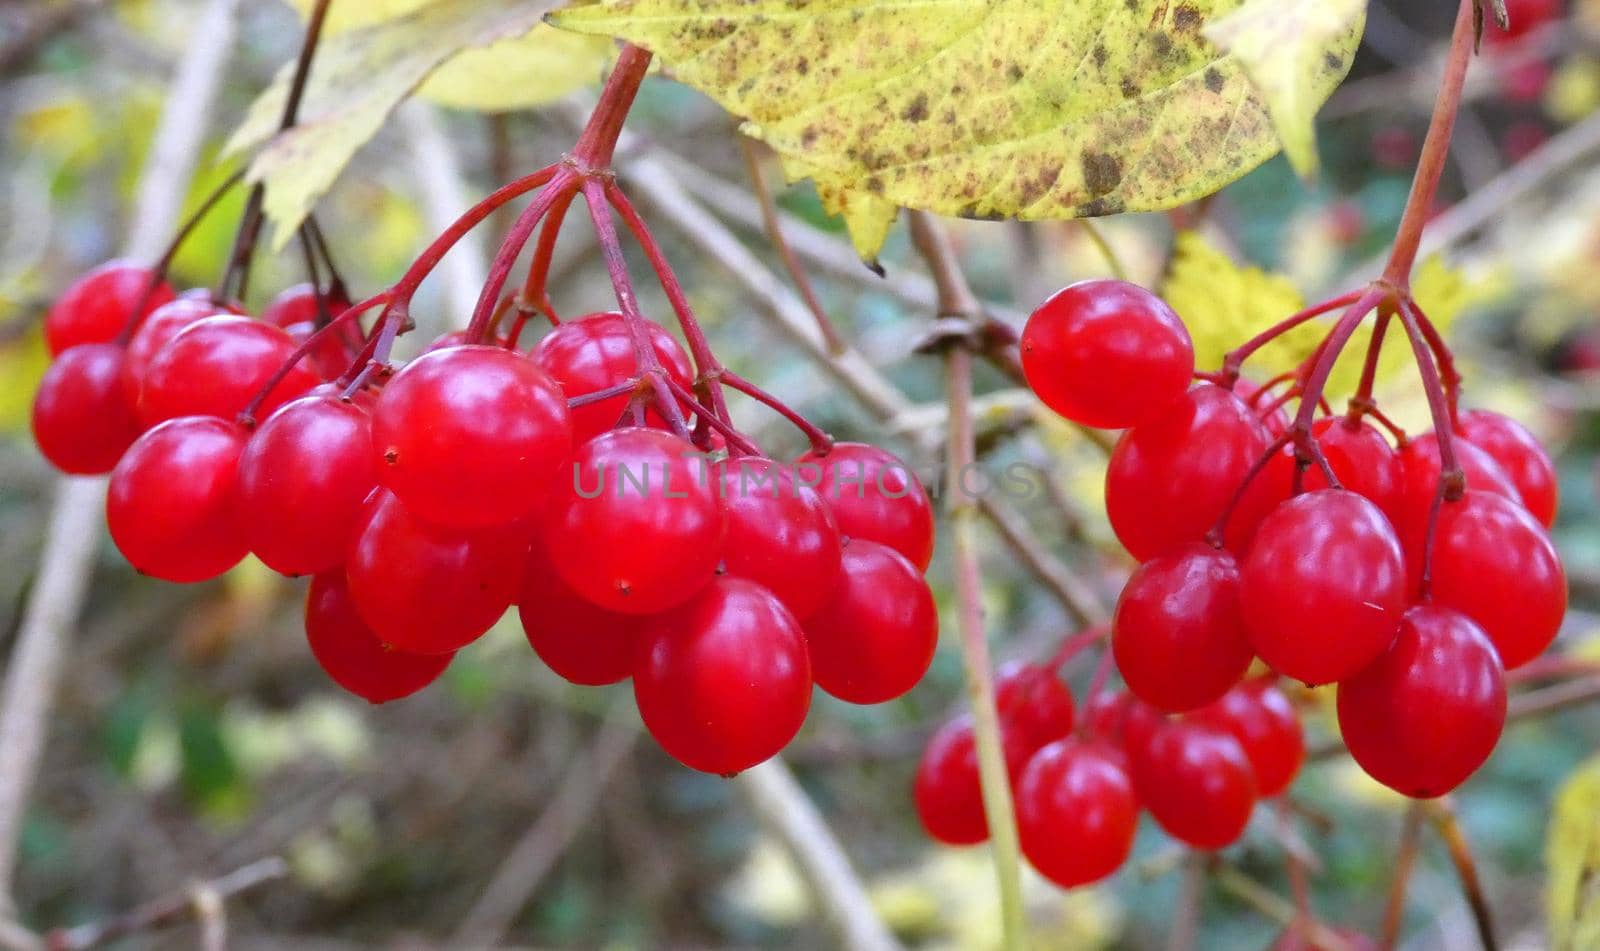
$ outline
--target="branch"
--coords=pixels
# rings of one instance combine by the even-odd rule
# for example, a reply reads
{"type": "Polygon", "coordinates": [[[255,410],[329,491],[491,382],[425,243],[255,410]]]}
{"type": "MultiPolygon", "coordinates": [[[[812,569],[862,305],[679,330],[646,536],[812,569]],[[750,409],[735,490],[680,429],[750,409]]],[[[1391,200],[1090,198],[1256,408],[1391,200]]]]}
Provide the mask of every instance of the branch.
{"type": "Polygon", "coordinates": [[[1017,557],[1057,599],[1080,626],[1093,626],[1108,623],[1110,613],[1099,596],[1058,560],[1031,530],[1024,516],[1003,500],[990,494],[979,498],[978,506],[1017,557]]]}
{"type": "Polygon", "coordinates": [[[761,820],[783,840],[841,936],[840,946],[857,951],[897,951],[900,947],[876,914],[863,887],[839,843],[781,758],[775,757],[738,775],[735,781],[740,783],[761,820]]]}
{"type": "Polygon", "coordinates": [[[621,698],[612,706],[601,729],[581,758],[569,765],[562,784],[538,818],[506,854],[496,872],[457,929],[451,944],[460,947],[484,947],[496,944],[598,806],[611,775],[633,749],[639,734],[637,719],[630,712],[632,698],[621,698]]]}
{"type": "MultiPolygon", "coordinates": [[[[1025,941],[1025,913],[1022,901],[1019,845],[1011,787],[1005,760],[983,614],[981,568],[975,534],[976,500],[962,489],[964,476],[974,467],[976,449],[971,405],[973,360],[970,334],[945,336],[939,345],[944,353],[949,417],[946,482],[958,624],[973,722],[981,789],[999,890],[1005,949],[1021,949],[1025,941]]],[[[924,212],[911,211],[910,218],[913,243],[933,274],[939,297],[938,318],[977,326],[983,317],[982,306],[969,287],[948,237],[935,217],[924,212]]]]}
{"type": "Polygon", "coordinates": [[[65,929],[58,929],[45,936],[46,945],[53,951],[82,951],[131,935],[167,926],[193,914],[201,926],[201,947],[207,951],[221,951],[225,943],[226,930],[223,908],[225,900],[270,881],[286,876],[289,870],[287,864],[278,856],[269,856],[215,879],[196,882],[182,892],[156,899],[113,918],[65,929]]]}
{"type": "MultiPolygon", "coordinates": [[[[26,608],[0,696],[0,911],[10,911],[18,838],[38,765],[68,637],[80,613],[102,527],[105,484],[104,478],[61,478],[59,483],[34,588],[26,608]]],[[[124,250],[127,257],[149,260],[159,254],[178,217],[206,132],[208,119],[234,39],[238,0],[211,0],[195,23],[194,37],[174,77],[138,188],[134,216],[124,250]]]]}

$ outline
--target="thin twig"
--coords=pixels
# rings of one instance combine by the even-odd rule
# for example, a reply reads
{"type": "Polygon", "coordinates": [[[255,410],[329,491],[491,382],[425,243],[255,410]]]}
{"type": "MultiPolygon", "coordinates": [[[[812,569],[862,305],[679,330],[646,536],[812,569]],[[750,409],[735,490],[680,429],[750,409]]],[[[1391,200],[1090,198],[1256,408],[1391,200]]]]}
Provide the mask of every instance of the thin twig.
{"type": "Polygon", "coordinates": [[[278,856],[268,856],[218,878],[197,882],[180,892],[151,901],[113,918],[52,932],[45,939],[51,951],[84,951],[127,936],[171,925],[193,914],[200,923],[202,930],[202,947],[209,951],[220,946],[219,937],[225,934],[222,923],[222,903],[227,899],[288,874],[288,865],[278,856]]]}
{"type": "Polygon", "coordinates": [[[1417,857],[1423,811],[1421,802],[1412,802],[1405,812],[1380,934],[1380,948],[1390,951],[1396,947],[1403,922],[1406,895],[1409,879],[1417,857]]]}
{"type": "Polygon", "coordinates": [[[785,238],[774,200],[763,173],[754,140],[744,135],[737,135],[752,189],[759,202],[764,227],[771,242],[777,251],[798,292],[813,316],[830,353],[837,357],[845,351],[845,344],[816,294],[809,277],[785,238]]]}
{"type": "MultiPolygon", "coordinates": [[[[0,913],[13,907],[13,882],[18,838],[36,773],[69,635],[79,615],[101,530],[105,485],[104,478],[64,478],[59,481],[39,569],[0,693],[0,913]]],[[[157,256],[179,217],[234,37],[238,0],[212,0],[196,20],[194,37],[174,77],[142,176],[130,235],[123,249],[128,257],[147,260],[157,256]]]]}
{"type": "MultiPolygon", "coordinates": [[[[958,488],[975,461],[976,450],[971,409],[973,354],[967,340],[954,336],[945,339],[946,391],[950,409],[946,460],[952,561],[954,565],[958,628],[967,676],[967,693],[972,712],[982,797],[989,830],[1000,896],[1004,948],[1021,949],[1025,940],[1025,916],[1021,893],[1020,856],[1013,800],[1005,760],[983,614],[981,569],[975,534],[976,500],[958,488]]],[[[968,285],[947,235],[929,213],[914,211],[910,213],[912,241],[929,268],[939,292],[938,317],[975,323],[982,318],[982,307],[968,285]]]]}
{"type": "Polygon", "coordinates": [[[841,937],[840,946],[857,951],[897,951],[900,947],[874,910],[863,887],[838,840],[780,757],[776,757],[745,771],[734,780],[741,785],[762,821],[785,843],[841,937]]]}
{"type": "Polygon", "coordinates": [[[1176,907],[1172,910],[1171,929],[1168,936],[1167,951],[1192,951],[1195,945],[1200,921],[1200,907],[1204,894],[1204,888],[1207,875],[1206,862],[1203,855],[1191,852],[1184,861],[1180,890],[1176,907]]]}
{"type": "Polygon", "coordinates": [[[561,786],[528,830],[512,845],[477,900],[456,930],[452,944],[459,947],[491,946],[497,943],[596,809],[611,775],[634,747],[639,734],[637,718],[633,715],[631,697],[615,702],[598,734],[582,756],[568,765],[561,786]]]}
{"type": "Polygon", "coordinates": [[[1445,844],[1458,875],[1464,897],[1469,905],[1484,951],[1497,951],[1498,945],[1494,932],[1491,912],[1477,872],[1476,864],[1464,833],[1449,803],[1443,799],[1427,802],[1425,809],[1445,844]]]}

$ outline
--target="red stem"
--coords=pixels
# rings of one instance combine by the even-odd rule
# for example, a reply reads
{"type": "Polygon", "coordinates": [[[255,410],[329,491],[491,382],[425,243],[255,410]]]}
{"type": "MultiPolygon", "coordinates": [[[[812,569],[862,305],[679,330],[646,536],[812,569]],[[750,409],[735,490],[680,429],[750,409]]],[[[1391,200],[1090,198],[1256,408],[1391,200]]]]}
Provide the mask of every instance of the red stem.
{"type": "Polygon", "coordinates": [[[624,192],[613,182],[607,182],[605,188],[606,197],[640,246],[657,277],[683,332],[700,381],[704,382],[712,413],[724,420],[731,420],[719,381],[723,368],[715,356],[681,285],[666,259],[658,243],[624,192]]]}
{"type": "Polygon", "coordinates": [[[723,435],[727,443],[731,455],[741,455],[766,456],[760,447],[739,431],[729,421],[718,418],[698,403],[695,394],[668,375],[665,382],[676,396],[696,407],[696,432],[703,425],[723,435]]]}
{"type": "Polygon", "coordinates": [[[1283,320],[1263,331],[1225,355],[1222,373],[1229,380],[1237,379],[1242,364],[1259,349],[1278,337],[1316,317],[1352,303],[1360,299],[1363,291],[1355,291],[1308,308],[1283,320]]]}
{"type": "Polygon", "coordinates": [[[408,302],[422,282],[451,248],[463,237],[503,205],[526,193],[549,183],[561,169],[561,165],[551,165],[507,184],[496,190],[473,206],[429,245],[393,287],[396,302],[408,302]]]}
{"type": "Polygon", "coordinates": [[[466,333],[469,342],[482,343],[488,334],[501,293],[518,257],[542,218],[560,200],[570,201],[578,186],[578,175],[564,165],[515,220],[492,261],[486,281],[481,291],[466,333]]]}
{"type": "Polygon", "coordinates": [[[1452,354],[1436,327],[1420,308],[1414,299],[1410,299],[1408,303],[1433,354],[1440,374],[1452,422],[1457,422],[1460,388],[1462,377],[1457,368],[1452,354]]]}
{"type": "Polygon", "coordinates": [[[650,380],[658,407],[676,434],[688,439],[689,433],[677,399],[673,397],[668,376],[662,366],[654,348],[645,319],[641,313],[623,254],[610,207],[606,200],[605,187],[598,179],[586,179],[582,191],[621,313],[628,328],[640,374],[650,380]]]}
{"type": "Polygon", "coordinates": [[[124,323],[115,341],[119,345],[125,346],[136,329],[151,298],[164,281],[172,261],[184,243],[198,225],[231,189],[243,178],[245,171],[243,167],[231,174],[208,195],[194,212],[183,223],[161,256],[152,267],[150,277],[124,323]]]}
{"type": "Polygon", "coordinates": [[[596,107],[571,154],[573,159],[588,169],[601,169],[610,165],[618,136],[641,83],[648,71],[651,56],[649,52],[628,43],[623,48],[596,107]]]}
{"type": "Polygon", "coordinates": [[[1068,662],[1084,650],[1098,641],[1105,639],[1109,634],[1110,628],[1105,625],[1098,625],[1065,638],[1058,651],[1041,665],[1052,671],[1057,671],[1068,662]]]}
{"type": "Polygon", "coordinates": [[[253,428],[256,421],[255,416],[266,397],[288,374],[300,361],[337,328],[345,326],[356,317],[380,303],[387,303],[392,292],[384,291],[348,308],[308,336],[260,388],[239,415],[239,422],[247,428],[253,428]]]}
{"type": "Polygon", "coordinates": [[[1376,409],[1372,396],[1379,362],[1385,337],[1393,313],[1388,307],[1380,307],[1369,342],[1366,357],[1357,391],[1348,404],[1347,417],[1353,426],[1360,421],[1361,415],[1376,409]]]}
{"type": "Polygon", "coordinates": [[[561,323],[548,296],[547,282],[559,231],[575,194],[563,195],[551,208],[541,231],[523,288],[515,303],[519,313],[518,328],[525,322],[525,315],[528,311],[536,309],[544,314],[553,326],[561,323]]]}
{"type": "Polygon", "coordinates": [[[1454,28],[1444,73],[1418,166],[1389,261],[1383,273],[1383,280],[1397,288],[1407,288],[1419,249],[1422,235],[1441,180],[1460,103],[1466,74],[1475,43],[1475,0],[1461,0],[1454,28]]]}
{"type": "Polygon", "coordinates": [[[1424,544],[1420,591],[1421,599],[1427,600],[1430,592],[1433,545],[1442,504],[1447,501],[1456,501],[1462,497],[1466,487],[1465,476],[1455,455],[1452,422],[1447,400],[1436,368],[1415,312],[1408,301],[1402,301],[1399,310],[1400,319],[1405,328],[1422,381],[1434,426],[1440,460],[1440,477],[1434,499],[1430,508],[1424,544]]]}
{"type": "Polygon", "coordinates": [[[797,411],[789,407],[775,396],[728,370],[724,369],[721,373],[721,380],[730,387],[752,398],[777,412],[801,430],[810,442],[813,449],[819,453],[825,453],[832,449],[834,441],[830,435],[812,423],[797,411]]]}
{"type": "MultiPolygon", "coordinates": [[[[1309,447],[1315,454],[1308,458],[1320,459],[1321,455],[1311,438],[1313,421],[1327,381],[1341,352],[1364,318],[1381,301],[1382,291],[1369,289],[1362,293],[1346,311],[1324,341],[1317,359],[1302,387],[1302,398],[1292,429],[1298,457],[1309,447]]],[[[1319,461],[1331,485],[1338,485],[1324,458],[1319,461]]]]}

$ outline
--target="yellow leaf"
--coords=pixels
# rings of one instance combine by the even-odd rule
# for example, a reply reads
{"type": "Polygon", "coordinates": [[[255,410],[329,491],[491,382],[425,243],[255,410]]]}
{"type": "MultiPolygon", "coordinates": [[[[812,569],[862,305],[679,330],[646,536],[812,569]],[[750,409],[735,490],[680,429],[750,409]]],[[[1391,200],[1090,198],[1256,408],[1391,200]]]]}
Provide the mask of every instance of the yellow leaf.
{"type": "Polygon", "coordinates": [[[1249,0],[1244,6],[1206,26],[1205,36],[1223,50],[1235,56],[1263,99],[1288,159],[1298,174],[1307,178],[1314,176],[1318,167],[1314,125],[1315,113],[1328,93],[1346,74],[1352,61],[1331,51],[1359,39],[1364,25],[1366,0],[1249,0]]]}
{"type": "MultiPolygon", "coordinates": [[[[1306,305],[1291,280],[1253,267],[1241,267],[1195,232],[1180,233],[1162,295],[1184,320],[1194,341],[1197,368],[1218,370],[1226,353],[1306,305]]],[[[1447,333],[1459,313],[1482,296],[1481,289],[1434,255],[1418,266],[1412,280],[1413,296],[1441,333],[1447,333]]],[[[1314,351],[1342,311],[1336,311],[1282,335],[1253,354],[1245,365],[1246,373],[1258,382],[1295,369],[1314,351]]],[[[1331,402],[1354,391],[1358,382],[1370,329],[1360,329],[1337,362],[1325,388],[1331,402]]],[[[1396,379],[1412,368],[1414,359],[1398,324],[1392,322],[1379,360],[1377,378],[1380,383],[1396,379]]]]}
{"type": "MultiPolygon", "coordinates": [[[[899,206],[866,192],[842,189],[818,182],[817,188],[823,209],[828,214],[842,217],[857,253],[871,266],[875,266],[877,254],[899,214],[899,206]]],[[[803,176],[792,174],[791,179],[803,176]]]]}
{"type": "MultiPolygon", "coordinates": [[[[1197,367],[1207,371],[1220,368],[1225,353],[1271,325],[1304,307],[1302,295],[1289,279],[1252,267],[1241,267],[1195,232],[1184,232],[1177,235],[1173,259],[1160,293],[1186,323],[1194,343],[1197,367]]],[[[1252,357],[1246,368],[1250,375],[1262,379],[1292,369],[1316,343],[1314,339],[1308,344],[1271,344],[1252,357]]]]}
{"type": "MultiPolygon", "coordinates": [[[[1205,24],[1239,9],[1244,0],[992,0],[983,4],[958,0],[829,0],[799,13],[785,0],[598,0],[563,9],[550,22],[576,31],[620,35],[655,52],[673,75],[747,120],[745,130],[783,154],[789,172],[815,178],[820,192],[866,192],[882,203],[970,217],[1062,218],[1170,208],[1214,192],[1271,156],[1279,147],[1265,104],[1237,57],[1223,53],[1202,36],[1205,24]]],[[[1335,88],[1355,50],[1354,32],[1307,54],[1339,59],[1341,69],[1320,71],[1304,99],[1320,104],[1335,88]]],[[[879,241],[872,232],[855,238],[870,259],[879,241]]],[[[883,214],[860,216],[882,231],[883,214]]]]}
{"type": "MultiPolygon", "coordinates": [[[[451,108],[484,111],[507,111],[541,106],[598,81],[615,48],[608,38],[576,35],[541,24],[525,37],[503,40],[485,49],[465,51],[448,60],[429,76],[416,95],[451,108]]],[[[331,6],[324,29],[327,36],[407,16],[425,6],[441,4],[442,0],[374,0],[363,4],[342,3],[331,6]]],[[[314,0],[289,0],[302,17],[306,16],[314,0]]]]}
{"type": "Polygon", "coordinates": [[[357,150],[374,136],[392,110],[443,62],[464,50],[482,48],[505,39],[526,36],[558,0],[454,0],[422,6],[401,17],[353,29],[328,38],[318,53],[301,109],[301,124],[274,136],[288,91],[293,63],[282,68],[271,86],[252,104],[246,118],[229,141],[226,152],[233,153],[270,140],[250,164],[249,179],[267,185],[264,210],[274,225],[272,244],[277,251],[286,244],[320,196],[326,192],[357,150]]]}
{"type": "Polygon", "coordinates": [[[0,348],[0,379],[6,380],[6,386],[0,388],[0,433],[26,432],[30,426],[32,402],[39,383],[50,364],[50,357],[41,332],[36,330],[0,348]]]}
{"type": "Polygon", "coordinates": [[[1551,948],[1555,951],[1575,951],[1600,947],[1600,758],[1594,758],[1579,767],[1563,784],[1555,800],[1546,836],[1547,894],[1547,921],[1551,948]]]}

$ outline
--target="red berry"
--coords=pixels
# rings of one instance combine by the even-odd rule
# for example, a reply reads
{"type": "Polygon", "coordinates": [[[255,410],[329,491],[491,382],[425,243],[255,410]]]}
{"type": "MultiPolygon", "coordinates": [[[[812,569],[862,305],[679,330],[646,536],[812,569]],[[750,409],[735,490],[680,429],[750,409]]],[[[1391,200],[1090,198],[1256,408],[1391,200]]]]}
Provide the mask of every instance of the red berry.
{"type": "Polygon", "coordinates": [[[1389,645],[1406,602],[1405,562],[1394,529],[1373,502],[1346,490],[1324,489],[1298,496],[1282,504],[1263,522],[1241,569],[1241,601],[1246,627],[1257,654],[1278,673],[1314,685],[1342,680],[1373,661],[1389,645]]]}
{"type": "Polygon", "coordinates": [[[348,556],[346,575],[357,611],[382,642],[402,651],[426,654],[449,653],[479,638],[503,615],[513,600],[527,555],[527,536],[514,528],[473,533],[438,528],[417,518],[390,492],[378,490],[368,502],[365,516],[348,556]]]}
{"type": "Polygon", "coordinates": [[[137,408],[143,384],[150,362],[182,330],[205,318],[226,313],[224,309],[207,299],[185,296],[169,302],[153,310],[143,321],[128,342],[126,359],[122,371],[122,381],[129,404],[137,408]]]}
{"type": "Polygon", "coordinates": [[[525,518],[542,506],[565,474],[560,469],[572,450],[571,427],[563,395],[551,379],[524,355],[496,347],[464,346],[424,353],[385,384],[373,414],[373,442],[381,459],[380,480],[418,516],[446,527],[473,528],[504,524],[525,518]]]}
{"type": "Polygon", "coordinates": [[[1130,759],[1140,751],[1147,747],[1152,736],[1168,720],[1162,713],[1129,692],[1117,692],[1103,690],[1089,700],[1085,713],[1088,736],[1106,741],[1130,759]]]}
{"type": "Polygon", "coordinates": [[[1508,28],[1504,31],[1489,25],[1484,28],[1485,38],[1494,45],[1518,39],[1529,34],[1541,26],[1562,16],[1562,0],[1507,0],[1506,5],[1509,22],[1508,28]]]}
{"type": "Polygon", "coordinates": [[[1302,765],[1305,755],[1304,737],[1300,721],[1289,698],[1267,679],[1259,678],[1242,683],[1214,703],[1194,713],[1191,718],[1232,735],[1240,743],[1251,763],[1258,793],[1263,798],[1275,796],[1287,789],[1302,765]]]}
{"type": "Polygon", "coordinates": [[[1129,856],[1137,828],[1138,802],[1119,754],[1102,744],[1067,738],[1053,742],[1036,753],[1025,767],[1016,791],[1017,824],[1022,851],[1034,867],[1049,880],[1065,889],[1097,881],[1114,873],[1129,856]]]}
{"type": "MultiPolygon", "coordinates": [[[[1428,432],[1408,442],[1397,454],[1401,467],[1401,504],[1406,521],[1425,520],[1437,495],[1440,476],[1440,461],[1436,434],[1428,432]]],[[[1521,504],[1522,499],[1512,478],[1486,450],[1468,441],[1457,439],[1452,442],[1458,463],[1464,472],[1468,489],[1499,494],[1521,504]]]]}
{"type": "Polygon", "coordinates": [[[311,583],[305,614],[305,627],[309,645],[314,657],[330,678],[346,690],[375,704],[401,698],[414,693],[436,680],[452,660],[453,654],[426,655],[405,653],[385,646],[361,619],[351,598],[342,572],[327,572],[316,576],[311,583]]]}
{"type": "Polygon", "coordinates": [[[35,395],[32,411],[32,432],[41,452],[57,469],[70,474],[97,474],[109,472],[139,435],[142,428],[120,384],[125,351],[114,343],[82,344],[64,351],[48,368],[35,395]]]}
{"type": "Polygon", "coordinates": [[[840,578],[830,599],[804,623],[816,685],[839,699],[858,704],[880,703],[899,697],[915,686],[930,667],[937,642],[938,618],[932,594],[917,568],[889,547],[859,538],[845,544],[840,578]]]}
{"type": "Polygon", "coordinates": [[[106,518],[111,537],[128,561],[142,573],[174,582],[195,582],[215,577],[235,565],[248,552],[237,514],[237,463],[246,441],[246,431],[234,422],[212,417],[194,416],[170,420],[146,432],[129,448],[112,472],[108,492],[106,518]]]}
{"type": "Polygon", "coordinates": [[[582,597],[608,610],[637,615],[656,613],[687,601],[711,580],[722,557],[725,517],[706,459],[687,441],[663,430],[628,428],[604,433],[577,448],[570,476],[564,476],[545,533],[562,579],[582,597]]]}
{"type": "MultiPolygon", "coordinates": [[[[224,315],[204,318],[181,330],[157,353],[146,368],[138,410],[147,425],[184,415],[209,415],[231,420],[238,416],[295,350],[295,343],[279,328],[245,317],[224,315]]],[[[304,365],[296,365],[270,392],[256,412],[257,419],[264,419],[277,407],[301,395],[321,381],[304,365]]]]}
{"type": "MultiPolygon", "coordinates": [[[[1352,426],[1348,417],[1324,417],[1313,423],[1313,436],[1341,486],[1372,501],[1391,521],[1400,517],[1403,510],[1401,465],[1396,453],[1378,430],[1363,420],[1352,426]]],[[[1291,495],[1295,466],[1295,449],[1291,443],[1279,450],[1259,478],[1276,487],[1281,499],[1291,495]]],[[[1313,462],[1304,473],[1302,485],[1306,491],[1328,488],[1329,484],[1320,466],[1313,462]]]]}
{"type": "Polygon", "coordinates": [[[937,731],[926,746],[919,762],[913,785],[913,800],[923,829],[936,841],[951,845],[969,845],[984,841],[989,835],[982,798],[975,742],[970,717],[963,716],[947,723],[937,731]]]}
{"type": "Polygon", "coordinates": [[[1391,125],[1379,129],[1373,135],[1371,144],[1373,157],[1379,166],[1393,170],[1410,170],[1415,164],[1420,152],[1420,142],[1418,136],[1411,130],[1403,126],[1391,125]]]}
{"type": "Polygon", "coordinates": [[[518,599],[518,613],[527,639],[536,653],[557,675],[574,684],[597,686],[619,682],[630,677],[644,619],[605,610],[581,598],[560,579],[542,540],[535,540],[528,558],[518,599]]]}
{"type": "Polygon", "coordinates": [[[634,670],[634,692],[640,715],[652,736],[669,754],[692,769],[732,776],[775,755],[796,735],[808,711],[813,686],[804,636],[797,623],[777,599],[759,585],[741,579],[721,578],[704,587],[690,602],[647,622],[634,670]]]}
{"type": "Polygon", "coordinates": [[[1239,612],[1240,570],[1232,555],[1199,543],[1144,563],[1128,581],[1117,604],[1112,626],[1112,646],[1117,666],[1129,690],[1145,702],[1165,712],[1185,712],[1213,702],[1238,683],[1255,657],[1239,612]]]}
{"type": "Polygon", "coordinates": [[[1198,849],[1218,850],[1236,841],[1246,828],[1257,795],[1252,767],[1241,745],[1232,735],[1195,722],[1170,721],[1154,732],[1146,749],[1133,755],[1133,776],[1139,800],[1169,835],[1198,849]]]}
{"type": "Polygon", "coordinates": [[[999,671],[995,681],[996,703],[1000,720],[1008,737],[1030,753],[1071,733],[1075,722],[1075,705],[1070,690],[1053,669],[1042,665],[1026,664],[1008,664],[999,671]]]}
{"type": "Polygon", "coordinates": [[[342,564],[364,514],[363,504],[377,484],[377,465],[372,453],[371,422],[368,412],[353,403],[324,396],[306,396],[280,407],[251,437],[239,462],[240,520],[251,551],[273,570],[289,575],[317,573],[342,564]]]}
{"type": "Polygon", "coordinates": [[[1501,414],[1479,409],[1461,413],[1458,425],[1458,434],[1471,444],[1483,450],[1496,462],[1512,483],[1522,503],[1537,520],[1547,527],[1553,524],[1558,504],[1558,484],[1553,462],[1535,437],[1519,423],[1501,414]]]}
{"type": "MultiPolygon", "coordinates": [[[[1118,539],[1137,560],[1147,560],[1202,540],[1234,498],[1244,478],[1269,446],[1266,430],[1239,396],[1210,384],[1199,384],[1170,404],[1156,417],[1123,433],[1111,457],[1106,480],[1106,511],[1118,539]]],[[[1268,488],[1258,477],[1230,517],[1225,534],[1229,547],[1237,552],[1247,544],[1271,500],[1268,488]]]]}
{"type": "Polygon", "coordinates": [[[1543,147],[1550,140],[1550,133],[1540,120],[1529,119],[1510,124],[1502,134],[1500,144],[1509,165],[1521,162],[1543,147]]]}
{"type": "MultiPolygon", "coordinates": [[[[72,283],[53,304],[45,318],[44,333],[50,353],[54,356],[80,344],[112,342],[117,339],[148,287],[153,274],[150,268],[124,260],[113,260],[98,266],[72,283]]],[[[173,290],[163,280],[148,297],[140,317],[173,299],[173,290]]]]}
{"type": "Polygon", "coordinates": [[[867,444],[840,442],[825,453],[809,452],[798,460],[794,469],[802,482],[815,485],[818,493],[833,511],[839,530],[847,538],[860,538],[885,544],[901,553],[921,571],[931,562],[934,546],[934,522],[931,502],[916,475],[906,464],[887,451],[867,444]]]}
{"type": "Polygon", "coordinates": [[[1542,60],[1532,59],[1503,67],[1498,77],[1502,94],[1510,103],[1525,104],[1536,103],[1543,97],[1553,75],[1552,67],[1542,60]]]}
{"type": "Polygon", "coordinates": [[[1460,501],[1442,504],[1433,548],[1430,589],[1434,602],[1460,611],[1480,625],[1496,648],[1506,669],[1517,668],[1542,653],[1556,637],[1566,611],[1567,589],[1563,564],[1544,528],[1523,508],[1494,494],[1469,491],[1460,501]]]}
{"type": "MultiPolygon", "coordinates": [[[[595,313],[561,324],[539,341],[532,352],[533,359],[551,376],[569,399],[604,390],[635,378],[640,372],[631,335],[625,319],[620,313],[595,313]]],[[[616,426],[628,407],[629,394],[621,394],[573,409],[572,416],[575,440],[580,443],[616,426]]],[[[688,389],[695,376],[691,362],[675,339],[660,324],[646,320],[646,326],[652,347],[661,365],[674,380],[688,389]]]]}
{"type": "MultiPolygon", "coordinates": [[[[324,334],[306,355],[304,360],[323,380],[334,380],[340,378],[350,367],[359,349],[359,343],[344,339],[343,326],[324,334]]],[[[304,345],[319,329],[310,321],[290,325],[284,329],[298,347],[304,345]]]]}
{"type": "Polygon", "coordinates": [[[1108,429],[1126,428],[1148,420],[1186,392],[1195,368],[1192,341],[1182,321],[1163,300],[1137,285],[1117,280],[1091,280],[1072,285],[1051,296],[1029,317],[1020,340],[1021,364],[1029,385],[1045,404],[1063,417],[1083,425],[1108,429]]]}
{"type": "Polygon", "coordinates": [[[727,525],[724,558],[726,573],[760,583],[783,602],[797,619],[805,620],[828,600],[839,583],[842,544],[834,517],[815,489],[802,483],[791,469],[763,457],[729,458],[719,469],[721,480],[720,492],[726,512],[727,525]]]}
{"type": "Polygon", "coordinates": [[[328,319],[335,317],[348,308],[352,303],[342,296],[327,296],[324,307],[319,307],[317,287],[309,283],[301,283],[289,287],[280,292],[263,310],[261,316],[262,321],[284,329],[303,323],[317,324],[323,319],[324,311],[328,319]]]}
{"type": "Polygon", "coordinates": [[[1424,799],[1443,795],[1458,786],[1488,758],[1501,734],[1506,714],[1506,695],[1502,665],[1484,632],[1466,616],[1444,607],[1424,604],[1413,607],[1404,616],[1392,647],[1372,665],[1339,685],[1337,703],[1340,731],[1353,758],[1374,779],[1405,795],[1424,799]]]}

